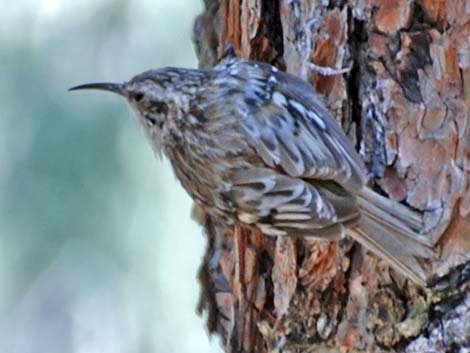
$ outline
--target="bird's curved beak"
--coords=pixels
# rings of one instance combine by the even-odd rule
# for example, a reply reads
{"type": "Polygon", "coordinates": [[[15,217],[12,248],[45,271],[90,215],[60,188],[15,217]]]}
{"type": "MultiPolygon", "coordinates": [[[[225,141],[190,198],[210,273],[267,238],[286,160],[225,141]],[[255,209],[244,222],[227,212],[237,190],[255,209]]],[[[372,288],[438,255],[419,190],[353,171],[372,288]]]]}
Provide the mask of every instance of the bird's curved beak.
{"type": "Polygon", "coordinates": [[[69,91],[82,90],[100,90],[112,92],[124,96],[125,93],[124,84],[116,83],[87,83],[70,88],[69,91]]]}

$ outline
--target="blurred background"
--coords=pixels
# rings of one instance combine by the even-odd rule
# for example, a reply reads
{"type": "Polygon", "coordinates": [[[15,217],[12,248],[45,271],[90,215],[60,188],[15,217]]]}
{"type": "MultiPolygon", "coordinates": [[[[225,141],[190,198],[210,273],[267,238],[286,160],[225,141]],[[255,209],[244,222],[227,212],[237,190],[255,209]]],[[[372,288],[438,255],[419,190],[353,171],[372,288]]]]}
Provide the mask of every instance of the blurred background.
{"type": "Polygon", "coordinates": [[[200,0],[0,0],[0,352],[16,353],[41,352],[53,353],[84,352],[222,352],[217,341],[208,337],[203,320],[194,313],[200,291],[196,276],[205,244],[202,230],[190,217],[191,201],[175,180],[167,162],[157,161],[123,101],[117,96],[100,92],[66,92],[70,86],[93,81],[123,81],[144,70],[165,66],[197,66],[191,39],[191,29],[194,18],[203,8],[200,0]]]}

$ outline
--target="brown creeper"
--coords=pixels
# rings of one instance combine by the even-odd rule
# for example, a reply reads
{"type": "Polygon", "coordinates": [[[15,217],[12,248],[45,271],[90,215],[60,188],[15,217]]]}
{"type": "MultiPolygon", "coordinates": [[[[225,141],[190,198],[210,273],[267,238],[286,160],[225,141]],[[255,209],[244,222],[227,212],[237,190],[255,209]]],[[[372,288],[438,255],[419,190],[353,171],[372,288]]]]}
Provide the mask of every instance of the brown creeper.
{"type": "Polygon", "coordinates": [[[306,82],[266,64],[232,58],[225,59],[211,70],[167,68],[145,72],[124,83],[94,83],[78,86],[71,89],[96,89],[114,92],[125,98],[156,152],[161,152],[168,157],[180,182],[193,199],[214,216],[223,218],[226,222],[243,224],[256,227],[266,234],[279,236],[290,235],[309,236],[333,240],[348,234],[384,259],[401,272],[419,284],[425,284],[426,276],[419,259],[433,256],[432,243],[420,231],[422,227],[421,217],[406,207],[380,196],[365,186],[366,180],[363,163],[337,123],[312,89],[306,82]]]}

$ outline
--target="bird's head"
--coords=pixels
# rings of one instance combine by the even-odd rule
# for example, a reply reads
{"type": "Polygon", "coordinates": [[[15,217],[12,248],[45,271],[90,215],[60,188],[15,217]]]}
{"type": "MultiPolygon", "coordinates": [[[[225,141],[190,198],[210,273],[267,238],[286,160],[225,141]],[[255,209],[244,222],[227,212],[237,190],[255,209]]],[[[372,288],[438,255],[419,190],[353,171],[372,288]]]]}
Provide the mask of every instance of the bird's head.
{"type": "Polygon", "coordinates": [[[127,102],[138,121],[151,141],[154,148],[160,151],[163,136],[170,122],[174,122],[178,120],[184,121],[188,115],[191,103],[196,97],[200,89],[203,85],[204,76],[199,70],[168,68],[163,69],[147,71],[134,77],[130,81],[122,83],[90,83],[72,87],[70,91],[79,90],[101,90],[115,93],[123,97],[127,102]]]}

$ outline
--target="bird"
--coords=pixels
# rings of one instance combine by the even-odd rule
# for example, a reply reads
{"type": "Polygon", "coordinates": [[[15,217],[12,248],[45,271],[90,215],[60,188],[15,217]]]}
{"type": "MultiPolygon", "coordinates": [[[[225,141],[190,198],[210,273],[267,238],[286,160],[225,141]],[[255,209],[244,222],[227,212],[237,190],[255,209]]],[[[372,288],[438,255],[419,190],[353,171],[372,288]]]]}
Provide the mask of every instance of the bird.
{"type": "Polygon", "coordinates": [[[258,229],[267,236],[310,237],[334,241],[348,235],[384,260],[400,273],[418,285],[426,286],[427,276],[423,263],[435,255],[433,242],[425,234],[421,215],[407,206],[383,196],[368,186],[367,171],[359,154],[314,89],[309,83],[266,63],[227,56],[209,70],[168,67],[144,72],[123,83],[89,83],[73,87],[69,90],[104,90],[120,95],[125,99],[156,154],[167,156],[178,180],[197,205],[229,225],[241,225],[258,229]]]}

